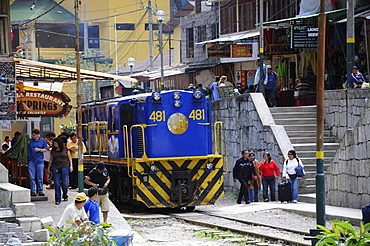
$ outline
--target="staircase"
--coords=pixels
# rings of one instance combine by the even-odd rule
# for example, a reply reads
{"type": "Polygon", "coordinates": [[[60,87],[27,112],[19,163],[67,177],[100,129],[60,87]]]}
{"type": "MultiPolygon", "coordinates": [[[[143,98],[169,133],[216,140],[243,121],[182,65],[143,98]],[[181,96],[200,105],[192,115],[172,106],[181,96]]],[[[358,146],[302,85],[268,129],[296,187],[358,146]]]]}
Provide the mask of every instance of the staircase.
{"type": "MultiPolygon", "coordinates": [[[[294,148],[296,151],[298,156],[302,161],[305,167],[306,175],[301,181],[299,190],[300,196],[300,201],[313,201],[314,195],[308,195],[316,192],[315,184],[316,164],[316,106],[303,106],[299,107],[281,107],[269,108],[276,125],[283,125],[294,148]]],[[[340,143],[335,142],[335,138],[331,136],[329,130],[324,130],[324,169],[326,170],[334,156],[340,143]]]]}

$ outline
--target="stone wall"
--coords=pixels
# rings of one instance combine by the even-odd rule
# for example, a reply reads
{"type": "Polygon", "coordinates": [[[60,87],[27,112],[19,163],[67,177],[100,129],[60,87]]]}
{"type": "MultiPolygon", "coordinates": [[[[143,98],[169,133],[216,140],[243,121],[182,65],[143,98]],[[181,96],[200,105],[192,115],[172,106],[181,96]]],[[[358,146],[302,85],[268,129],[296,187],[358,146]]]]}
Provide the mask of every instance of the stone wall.
{"type": "MultiPolygon", "coordinates": [[[[326,97],[330,96],[326,104],[326,110],[329,108],[336,109],[334,115],[325,115],[330,117],[329,121],[333,125],[332,129],[336,129],[338,134],[341,138],[340,147],[327,170],[326,175],[326,186],[327,204],[330,205],[354,208],[360,208],[370,202],[370,181],[369,177],[370,171],[370,166],[369,162],[370,156],[370,111],[368,103],[368,99],[370,95],[370,90],[366,89],[360,90],[350,90],[348,93],[348,101],[345,97],[345,92],[339,90],[337,93],[329,92],[326,97]],[[342,111],[348,111],[348,120],[350,128],[346,129],[345,123],[337,118],[345,117],[345,112],[342,111]],[[348,107],[344,104],[340,102],[340,97],[344,103],[348,102],[348,107]],[[330,101],[335,105],[329,105],[330,101]]],[[[334,109],[329,112],[333,114],[334,109]]]]}
{"type": "Polygon", "coordinates": [[[342,139],[345,133],[348,128],[352,128],[356,125],[364,111],[368,106],[370,95],[370,89],[352,89],[348,90],[337,90],[325,91],[325,126],[330,129],[332,134],[339,139],[342,139]]]}
{"type": "Polygon", "coordinates": [[[225,176],[225,189],[232,192],[236,192],[235,188],[239,187],[239,184],[233,182],[232,171],[236,160],[241,157],[241,150],[248,150],[256,153],[256,159],[261,160],[264,152],[268,151],[271,155],[273,160],[278,164],[282,164],[284,159],[283,153],[287,153],[288,149],[292,148],[283,126],[276,126],[264,99],[262,94],[258,93],[252,93],[228,98],[220,100],[213,101],[213,120],[224,122],[226,130],[226,144],[228,159],[228,172],[225,176]]]}

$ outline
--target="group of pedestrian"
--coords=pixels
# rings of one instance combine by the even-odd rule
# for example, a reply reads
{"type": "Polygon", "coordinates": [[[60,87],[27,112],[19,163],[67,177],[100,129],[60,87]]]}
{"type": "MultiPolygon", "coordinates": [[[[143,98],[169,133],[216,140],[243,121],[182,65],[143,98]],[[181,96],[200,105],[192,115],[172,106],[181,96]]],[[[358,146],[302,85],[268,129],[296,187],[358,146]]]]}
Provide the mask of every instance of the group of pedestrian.
{"type": "Polygon", "coordinates": [[[19,139],[22,134],[18,131],[17,130],[14,134],[14,136],[12,139],[9,135],[5,136],[4,141],[1,145],[1,153],[5,153],[7,151],[13,146],[15,145],[15,144],[19,139]]]}
{"type": "Polygon", "coordinates": [[[237,200],[237,204],[241,204],[244,199],[246,204],[259,201],[259,195],[258,193],[262,185],[263,196],[263,202],[276,201],[276,182],[281,175],[282,179],[282,182],[288,182],[291,187],[291,202],[296,203],[298,200],[298,188],[300,179],[302,175],[299,175],[299,169],[303,170],[304,167],[302,162],[297,156],[295,150],[289,150],[288,157],[284,163],[282,172],[281,174],[280,169],[276,162],[272,159],[270,153],[266,152],[263,155],[263,159],[260,163],[255,157],[255,153],[250,153],[246,150],[241,151],[242,157],[236,161],[233,171],[233,178],[235,183],[238,180],[241,186],[237,200]]]}

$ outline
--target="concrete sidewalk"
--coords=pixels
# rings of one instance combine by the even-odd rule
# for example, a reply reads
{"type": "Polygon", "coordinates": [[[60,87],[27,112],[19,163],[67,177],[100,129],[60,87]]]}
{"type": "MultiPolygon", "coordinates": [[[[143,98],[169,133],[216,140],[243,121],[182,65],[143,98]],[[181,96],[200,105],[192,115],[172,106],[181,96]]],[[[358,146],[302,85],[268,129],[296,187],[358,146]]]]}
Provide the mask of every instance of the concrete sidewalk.
{"type": "MultiPolygon", "coordinates": [[[[59,205],[55,205],[54,193],[54,189],[49,190],[44,188],[44,191],[49,201],[34,201],[36,209],[36,216],[42,219],[43,218],[50,216],[54,219],[54,226],[58,223],[65,209],[69,204],[73,202],[78,190],[74,189],[68,191],[68,197],[69,197],[68,201],[62,201],[59,205]]],[[[110,210],[108,214],[108,223],[112,225],[115,230],[125,231],[129,232],[129,231],[133,232],[130,226],[115,206],[110,201],[110,210]]],[[[102,214],[101,212],[101,221],[103,221],[102,214]]]]}

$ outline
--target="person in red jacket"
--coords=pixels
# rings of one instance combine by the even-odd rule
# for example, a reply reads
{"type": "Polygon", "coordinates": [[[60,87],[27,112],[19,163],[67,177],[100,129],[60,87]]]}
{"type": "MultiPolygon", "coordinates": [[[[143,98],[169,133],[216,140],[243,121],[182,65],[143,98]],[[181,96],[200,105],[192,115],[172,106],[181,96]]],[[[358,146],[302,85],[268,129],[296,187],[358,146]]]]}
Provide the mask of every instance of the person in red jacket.
{"type": "Polygon", "coordinates": [[[280,176],[280,170],[276,163],[272,160],[271,159],[271,155],[267,152],[263,154],[263,159],[260,163],[259,170],[261,170],[262,183],[263,189],[263,198],[265,202],[268,202],[268,186],[270,189],[270,195],[271,201],[276,201],[276,197],[275,195],[276,191],[275,186],[276,188],[276,178],[280,176]]]}

